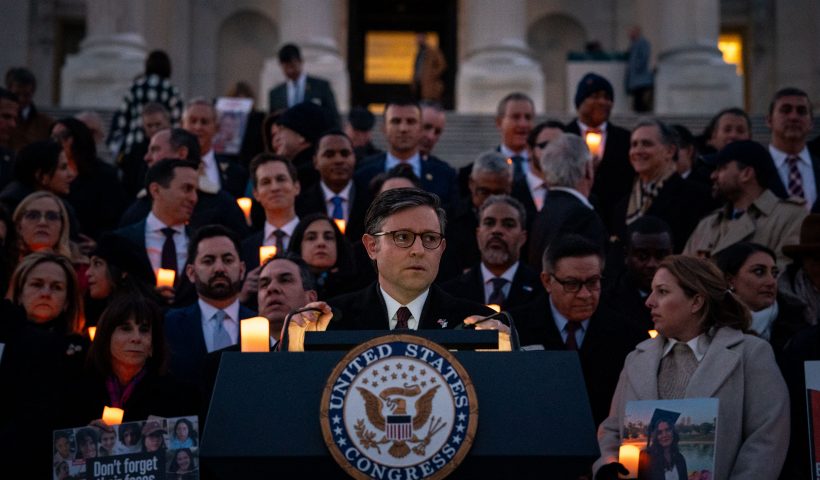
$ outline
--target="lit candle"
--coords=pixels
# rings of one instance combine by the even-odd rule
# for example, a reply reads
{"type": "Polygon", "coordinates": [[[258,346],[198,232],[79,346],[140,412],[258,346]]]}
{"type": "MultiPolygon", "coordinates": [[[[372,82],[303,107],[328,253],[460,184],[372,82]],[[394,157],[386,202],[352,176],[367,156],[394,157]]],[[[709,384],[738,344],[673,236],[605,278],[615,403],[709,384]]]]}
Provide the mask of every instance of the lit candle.
{"type": "Polygon", "coordinates": [[[269,352],[270,348],[270,330],[269,321],[264,317],[255,317],[247,319],[240,320],[241,340],[241,352],[269,352]]]}
{"type": "Polygon", "coordinates": [[[655,338],[658,334],[657,330],[649,330],[648,333],[650,337],[651,338],[655,338]]]}
{"type": "Polygon", "coordinates": [[[91,341],[93,342],[96,332],[97,327],[95,326],[92,326],[88,327],[88,334],[91,341]]]}
{"type": "Polygon", "coordinates": [[[640,449],[634,445],[621,445],[620,447],[618,460],[630,473],[626,476],[620,478],[627,478],[632,479],[637,478],[639,461],[640,449]]]}
{"type": "Polygon", "coordinates": [[[157,287],[173,287],[175,279],[176,273],[174,270],[160,268],[157,272],[156,279],[157,277],[157,287]]]}
{"type": "Polygon", "coordinates": [[[602,139],[602,135],[599,133],[590,131],[586,133],[585,138],[586,143],[591,153],[595,157],[600,157],[600,150],[602,139]]]}
{"type": "Polygon", "coordinates": [[[489,304],[486,306],[498,313],[502,310],[501,309],[500,305],[496,304],[489,304]]]}
{"type": "Polygon", "coordinates": [[[341,219],[334,219],[334,221],[336,225],[342,234],[345,234],[346,224],[345,220],[341,219]]]}
{"type": "Polygon", "coordinates": [[[250,225],[251,223],[251,216],[252,200],[247,197],[242,197],[237,199],[237,203],[243,212],[245,216],[247,224],[250,225]]]}
{"type": "Polygon", "coordinates": [[[102,418],[103,422],[107,425],[117,425],[121,424],[124,414],[124,410],[119,408],[105,406],[103,411],[102,418]]]}
{"type": "Polygon", "coordinates": [[[259,251],[260,265],[264,263],[267,259],[276,255],[277,251],[277,246],[260,246],[259,251]]]}

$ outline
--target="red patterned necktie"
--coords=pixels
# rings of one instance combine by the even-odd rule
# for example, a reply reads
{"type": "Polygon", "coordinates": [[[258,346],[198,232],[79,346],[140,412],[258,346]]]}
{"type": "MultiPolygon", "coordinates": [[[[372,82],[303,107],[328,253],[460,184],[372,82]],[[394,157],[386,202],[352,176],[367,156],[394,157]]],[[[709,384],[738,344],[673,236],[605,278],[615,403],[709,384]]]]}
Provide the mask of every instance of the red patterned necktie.
{"type": "Polygon", "coordinates": [[[396,325],[395,330],[407,330],[409,327],[408,321],[411,316],[411,312],[409,310],[406,306],[401,306],[398,310],[396,314],[397,321],[396,325]]]}
{"type": "Polygon", "coordinates": [[[802,176],[798,168],[798,165],[800,158],[796,156],[790,156],[785,159],[788,166],[788,191],[790,195],[802,198],[806,198],[804,193],[802,176]]]}

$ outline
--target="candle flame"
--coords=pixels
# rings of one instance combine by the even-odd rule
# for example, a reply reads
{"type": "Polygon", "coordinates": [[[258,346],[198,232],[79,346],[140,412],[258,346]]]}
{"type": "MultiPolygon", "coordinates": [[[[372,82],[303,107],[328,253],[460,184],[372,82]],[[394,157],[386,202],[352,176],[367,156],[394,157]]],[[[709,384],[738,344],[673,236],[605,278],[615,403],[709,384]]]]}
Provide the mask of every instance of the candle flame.
{"type": "Polygon", "coordinates": [[[502,310],[501,309],[500,305],[496,304],[489,304],[486,306],[498,313],[502,310]]]}
{"type": "Polygon", "coordinates": [[[585,141],[592,155],[597,157],[600,156],[600,149],[602,141],[602,134],[595,132],[588,131],[585,136],[585,141]]]}
{"type": "Polygon", "coordinates": [[[658,331],[656,330],[649,330],[648,333],[651,339],[657,337],[658,333],[658,331]]]}
{"type": "Polygon", "coordinates": [[[241,197],[236,200],[238,205],[245,215],[246,221],[249,225],[251,222],[251,216],[252,200],[247,197],[241,197]]]}
{"type": "Polygon", "coordinates": [[[96,332],[97,327],[95,326],[92,326],[88,327],[88,334],[91,341],[93,342],[96,332]]]}
{"type": "Polygon", "coordinates": [[[345,234],[346,224],[345,220],[341,219],[334,219],[334,221],[336,225],[342,234],[345,234]]]}

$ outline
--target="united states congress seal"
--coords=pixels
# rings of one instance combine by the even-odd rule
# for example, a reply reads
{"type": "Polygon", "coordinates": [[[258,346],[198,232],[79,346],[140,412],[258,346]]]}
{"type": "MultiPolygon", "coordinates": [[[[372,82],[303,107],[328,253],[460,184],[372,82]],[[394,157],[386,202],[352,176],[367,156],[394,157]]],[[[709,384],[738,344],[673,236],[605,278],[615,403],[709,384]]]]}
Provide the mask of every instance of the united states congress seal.
{"type": "Polygon", "coordinates": [[[473,384],[466,371],[451,353],[435,343],[413,335],[391,334],[371,340],[354,348],[339,362],[326,382],[320,406],[320,419],[324,441],[338,464],[353,477],[398,480],[427,478],[436,479],[444,478],[458,466],[471,447],[478,423],[478,404],[473,384]]]}

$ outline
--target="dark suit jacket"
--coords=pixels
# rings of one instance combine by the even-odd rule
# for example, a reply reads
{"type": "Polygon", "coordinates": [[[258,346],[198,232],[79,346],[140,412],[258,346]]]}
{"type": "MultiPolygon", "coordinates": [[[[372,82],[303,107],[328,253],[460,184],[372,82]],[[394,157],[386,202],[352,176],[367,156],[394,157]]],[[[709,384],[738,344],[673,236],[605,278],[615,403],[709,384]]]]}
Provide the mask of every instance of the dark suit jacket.
{"type": "MultiPolygon", "coordinates": [[[[601,218],[606,222],[610,218],[612,206],[620,199],[629,193],[635,173],[629,161],[629,155],[631,132],[615,125],[610,122],[607,126],[607,134],[604,153],[595,174],[595,179],[590,197],[596,199],[596,208],[601,214],[601,218]]],[[[580,129],[577,118],[566,125],[566,132],[580,135],[580,129]]],[[[608,231],[613,231],[607,223],[608,231]]]]}
{"type": "MultiPolygon", "coordinates": [[[[363,187],[354,183],[350,191],[350,203],[349,216],[345,231],[345,237],[352,243],[360,241],[364,231],[364,219],[369,203],[369,195],[365,187],[363,187]]],[[[321,185],[317,183],[311,187],[302,191],[296,200],[296,214],[301,218],[312,213],[318,213],[327,214],[326,201],[321,185]]]]}
{"type": "MultiPolygon", "coordinates": [[[[373,283],[364,289],[329,300],[328,304],[334,309],[334,317],[328,326],[328,330],[389,330],[389,321],[385,304],[378,283],[373,283]]],[[[428,296],[422,310],[419,329],[431,329],[454,328],[470,315],[490,315],[495,313],[486,306],[453,297],[436,285],[431,285],[428,296]]]]}
{"type": "MultiPolygon", "coordinates": [[[[608,416],[610,404],[627,354],[633,350],[638,343],[649,337],[647,333],[632,329],[618,316],[601,305],[593,315],[578,352],[596,427],[608,416]]],[[[566,346],[554,321],[549,304],[549,296],[543,295],[530,304],[509,311],[517,323],[521,345],[542,345],[545,350],[565,350],[566,346]]]]}
{"type": "Polygon", "coordinates": [[[605,289],[602,296],[601,303],[606,305],[616,312],[636,329],[648,331],[655,328],[651,316],[650,310],[645,304],[646,298],[641,296],[640,292],[631,274],[628,270],[624,269],[605,289]]]}
{"type": "MultiPolygon", "coordinates": [[[[812,169],[814,174],[816,191],[820,193],[820,136],[812,141],[807,143],[811,160],[812,169]]],[[[771,180],[769,188],[777,195],[785,199],[784,195],[788,196],[788,186],[784,184],[781,177],[777,172],[776,167],[772,159],[771,167],[774,178],[771,180]]],[[[812,213],[816,213],[820,212],[820,201],[816,201],[812,208],[812,213]]]]}
{"type": "Polygon", "coordinates": [[[235,156],[220,154],[215,154],[215,159],[219,170],[221,186],[222,190],[227,192],[235,198],[244,197],[248,184],[248,172],[246,168],[240,164],[239,158],[235,156]]]}
{"type": "Polygon", "coordinates": [[[457,277],[479,262],[481,258],[477,243],[476,232],[478,225],[478,219],[470,199],[460,199],[459,203],[452,210],[448,210],[447,216],[448,220],[446,230],[446,247],[441,260],[437,282],[443,282],[457,277]]]}
{"type": "MultiPolygon", "coordinates": [[[[148,264],[151,264],[147,254],[145,240],[145,234],[146,220],[144,219],[136,223],[117,229],[113,233],[126,239],[138,247],[139,253],[148,264]]],[[[172,307],[179,307],[187,305],[197,300],[196,291],[194,286],[190,281],[185,274],[177,274],[175,281],[175,298],[172,307]]],[[[156,285],[156,278],[154,271],[151,279],[144,279],[148,285],[156,285]]],[[[190,229],[186,227],[189,239],[191,235],[190,229]]]]}
{"type": "MultiPolygon", "coordinates": [[[[709,213],[709,193],[701,185],[686,181],[675,172],[666,182],[646,213],[660,218],[669,224],[672,232],[675,251],[677,253],[682,251],[687,241],[702,217],[709,213]]],[[[630,192],[613,207],[612,234],[622,239],[626,239],[626,214],[630,192]]]]}
{"type": "Polygon", "coordinates": [[[585,205],[571,193],[552,189],[548,194],[542,209],[535,217],[530,231],[528,263],[535,268],[540,268],[542,255],[547,246],[560,234],[572,233],[581,235],[599,244],[604,247],[607,241],[607,234],[603,222],[597,213],[585,205]]]}
{"type": "MultiPolygon", "coordinates": [[[[224,191],[214,194],[197,191],[198,198],[188,226],[194,232],[203,226],[216,223],[232,230],[242,238],[246,236],[249,230],[243,213],[233,197],[224,191]]],[[[135,200],[122,216],[119,223],[120,228],[146,219],[151,210],[151,200],[147,195],[135,200]]]]}
{"type": "MultiPolygon", "coordinates": [[[[513,278],[509,294],[500,307],[505,310],[530,303],[538,296],[545,293],[540,282],[539,275],[536,271],[521,261],[513,278]]],[[[486,303],[484,284],[485,280],[482,276],[480,265],[476,265],[462,275],[442,284],[442,289],[453,296],[482,304],[486,303]]]]}
{"type": "Polygon", "coordinates": [[[262,245],[263,242],[264,230],[261,230],[252,234],[242,241],[241,246],[240,257],[245,264],[246,268],[246,272],[252,270],[259,266],[259,249],[262,245]]]}
{"type": "MultiPolygon", "coordinates": [[[[306,79],[304,98],[304,102],[312,102],[324,108],[330,117],[338,126],[339,120],[339,116],[337,108],[336,100],[329,82],[323,79],[308,75],[306,79]]],[[[286,83],[281,83],[272,89],[269,93],[269,112],[274,112],[278,110],[283,110],[288,108],[287,95],[287,87],[286,83]]]]}
{"type": "MultiPolygon", "coordinates": [[[[201,387],[204,373],[205,358],[208,353],[202,329],[202,315],[198,301],[186,307],[169,310],[165,316],[165,330],[170,356],[169,364],[171,373],[178,378],[185,379],[201,387]]],[[[240,305],[239,315],[241,319],[257,316],[255,312],[240,305]]]]}
{"type": "MultiPolygon", "coordinates": [[[[458,196],[455,170],[446,163],[434,156],[422,156],[421,163],[421,185],[424,190],[438,195],[443,206],[451,205],[457,200],[458,196]]],[[[354,178],[358,184],[367,188],[373,178],[380,173],[385,172],[386,152],[366,158],[357,168],[354,178]]]]}

